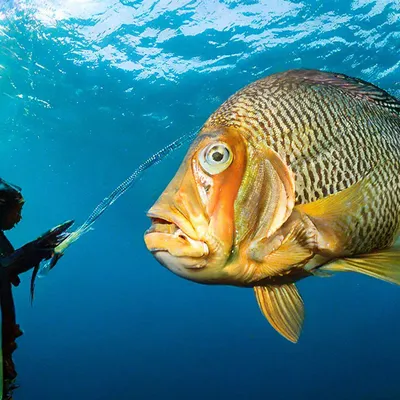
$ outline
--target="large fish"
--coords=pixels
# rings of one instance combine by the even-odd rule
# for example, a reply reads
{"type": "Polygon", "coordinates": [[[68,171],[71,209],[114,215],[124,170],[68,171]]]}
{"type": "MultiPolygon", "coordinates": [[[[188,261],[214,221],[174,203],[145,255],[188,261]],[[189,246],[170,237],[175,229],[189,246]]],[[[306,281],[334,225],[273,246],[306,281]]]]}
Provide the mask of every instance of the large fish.
{"type": "Polygon", "coordinates": [[[348,271],[358,272],[400,285],[400,251],[395,245],[400,226],[400,102],[381,89],[367,82],[340,74],[308,70],[294,70],[273,75],[250,84],[232,96],[211,115],[192,144],[177,174],[148,213],[153,225],[145,234],[146,245],[160,263],[181,277],[204,284],[222,284],[253,288],[261,311],[276,330],[292,342],[298,341],[304,318],[304,305],[294,282],[309,276],[326,276],[333,272],[348,271]]]}

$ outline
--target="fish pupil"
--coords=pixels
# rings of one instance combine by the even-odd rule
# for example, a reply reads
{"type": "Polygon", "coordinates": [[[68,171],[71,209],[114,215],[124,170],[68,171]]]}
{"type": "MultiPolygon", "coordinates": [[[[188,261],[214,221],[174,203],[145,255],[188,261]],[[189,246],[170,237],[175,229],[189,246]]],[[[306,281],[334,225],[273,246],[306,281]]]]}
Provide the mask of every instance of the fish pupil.
{"type": "Polygon", "coordinates": [[[217,162],[220,162],[222,160],[224,156],[221,152],[217,151],[212,154],[212,156],[213,160],[217,162]]]}

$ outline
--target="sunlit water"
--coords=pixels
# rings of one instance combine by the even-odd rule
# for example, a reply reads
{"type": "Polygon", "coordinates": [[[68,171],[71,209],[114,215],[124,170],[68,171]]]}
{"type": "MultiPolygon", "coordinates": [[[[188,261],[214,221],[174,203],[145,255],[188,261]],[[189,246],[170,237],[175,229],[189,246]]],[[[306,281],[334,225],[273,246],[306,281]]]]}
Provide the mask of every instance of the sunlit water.
{"type": "MultiPolygon", "coordinates": [[[[400,97],[400,2],[396,0],[285,1],[182,0],[158,1],[64,0],[0,1],[0,126],[1,132],[0,173],[3,178],[21,186],[26,200],[23,222],[9,235],[15,245],[21,245],[54,225],[72,217],[82,223],[96,204],[150,155],[179,136],[199,128],[213,110],[238,89],[260,77],[291,68],[307,67],[341,72],[373,82],[400,97]]],[[[143,179],[102,217],[95,229],[72,247],[47,278],[39,280],[34,308],[29,305],[29,275],[15,291],[18,321],[25,331],[15,355],[20,387],[15,394],[16,400],[113,399],[283,399],[330,399],[399,400],[400,288],[361,276],[343,275],[328,279],[309,279],[299,284],[306,306],[306,322],[300,342],[295,346],[278,335],[261,316],[251,290],[202,286],[182,280],[161,267],[144,248],[143,233],[149,224],[145,213],[175,173],[184,153],[184,148],[146,174],[143,179]]]]}

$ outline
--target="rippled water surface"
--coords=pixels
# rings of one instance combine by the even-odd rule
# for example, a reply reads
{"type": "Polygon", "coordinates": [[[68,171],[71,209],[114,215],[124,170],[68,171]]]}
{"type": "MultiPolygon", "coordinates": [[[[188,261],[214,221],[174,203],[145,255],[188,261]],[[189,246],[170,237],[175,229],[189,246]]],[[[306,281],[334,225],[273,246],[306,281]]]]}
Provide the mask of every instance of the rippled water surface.
{"type": "MultiPolygon", "coordinates": [[[[80,223],[95,205],[141,162],[165,144],[200,127],[212,111],[239,88],[272,72],[303,67],[336,71],[365,79],[400,97],[400,0],[265,1],[207,0],[116,1],[108,0],[0,0],[0,176],[22,187],[26,202],[23,221],[9,236],[18,246],[65,219],[74,218],[80,223]]],[[[399,384],[400,290],[395,286],[350,274],[329,279],[309,279],[299,284],[306,306],[307,317],[301,341],[295,346],[277,335],[259,313],[251,290],[202,286],[182,280],[161,267],[144,248],[143,233],[149,225],[145,213],[174,174],[184,154],[184,148],[152,170],[98,222],[96,229],[75,245],[48,278],[40,280],[33,309],[29,304],[29,275],[15,291],[18,319],[24,330],[15,358],[19,374],[15,400],[109,399],[309,399],[395,400],[400,398],[399,384]]]]}

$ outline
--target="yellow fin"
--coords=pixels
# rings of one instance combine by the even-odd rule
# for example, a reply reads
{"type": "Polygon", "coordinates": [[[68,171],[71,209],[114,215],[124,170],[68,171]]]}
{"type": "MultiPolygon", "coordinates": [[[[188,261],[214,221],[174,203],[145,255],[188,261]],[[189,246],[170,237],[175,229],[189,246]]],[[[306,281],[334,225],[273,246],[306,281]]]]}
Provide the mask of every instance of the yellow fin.
{"type": "Polygon", "coordinates": [[[249,257],[253,260],[261,264],[260,268],[264,275],[270,276],[283,273],[295,267],[303,266],[313,255],[312,248],[316,245],[314,232],[311,230],[300,221],[295,221],[295,223],[289,225],[287,230],[271,239],[267,238],[251,244],[249,248],[249,257]]]}
{"type": "Polygon", "coordinates": [[[396,246],[388,249],[355,257],[339,259],[327,264],[319,269],[323,271],[334,272],[357,272],[382,280],[400,285],[400,247],[396,246]]]}
{"type": "Polygon", "coordinates": [[[278,286],[265,286],[254,287],[254,289],[258,304],[263,314],[274,328],[282,335],[291,342],[296,343],[301,333],[304,317],[304,304],[295,284],[286,284],[278,286]]]}
{"type": "Polygon", "coordinates": [[[317,240],[319,252],[331,258],[338,257],[346,255],[346,245],[349,241],[349,235],[351,235],[353,230],[351,228],[359,224],[364,213],[367,212],[372,200],[373,200],[376,180],[379,171],[375,169],[374,174],[370,173],[365,177],[350,187],[339,192],[311,203],[296,206],[294,210],[304,214],[310,218],[318,232],[317,240]]]}
{"type": "Polygon", "coordinates": [[[369,192],[373,183],[373,179],[371,177],[371,173],[354,185],[339,192],[313,202],[305,204],[297,205],[295,209],[312,217],[328,219],[336,218],[348,215],[362,209],[365,204],[365,201],[368,197],[369,192]]]}
{"type": "Polygon", "coordinates": [[[279,249],[267,256],[264,262],[265,265],[273,269],[276,273],[290,269],[298,265],[304,265],[311,258],[313,254],[310,250],[300,246],[298,242],[290,241],[285,241],[279,249]]]}

